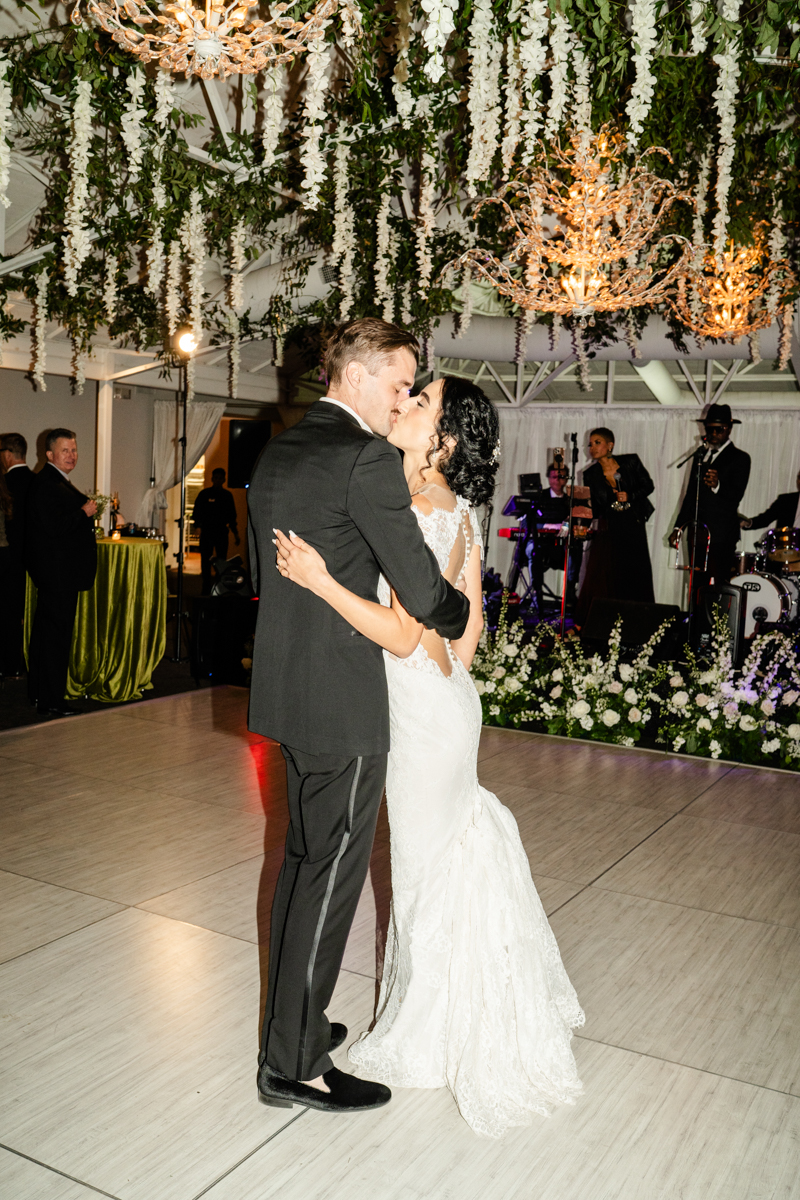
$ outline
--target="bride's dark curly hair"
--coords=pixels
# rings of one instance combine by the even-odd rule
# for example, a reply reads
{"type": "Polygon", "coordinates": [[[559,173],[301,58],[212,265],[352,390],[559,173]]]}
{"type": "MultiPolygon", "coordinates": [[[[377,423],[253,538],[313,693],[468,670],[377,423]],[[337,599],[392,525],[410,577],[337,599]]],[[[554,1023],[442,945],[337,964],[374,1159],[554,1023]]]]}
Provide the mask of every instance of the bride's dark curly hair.
{"type": "Polygon", "coordinates": [[[455,445],[446,460],[436,464],[452,490],[475,506],[483,505],[492,498],[499,459],[499,420],[495,407],[479,387],[467,380],[451,376],[443,376],[441,408],[436,421],[437,450],[447,436],[455,439],[455,445]]]}

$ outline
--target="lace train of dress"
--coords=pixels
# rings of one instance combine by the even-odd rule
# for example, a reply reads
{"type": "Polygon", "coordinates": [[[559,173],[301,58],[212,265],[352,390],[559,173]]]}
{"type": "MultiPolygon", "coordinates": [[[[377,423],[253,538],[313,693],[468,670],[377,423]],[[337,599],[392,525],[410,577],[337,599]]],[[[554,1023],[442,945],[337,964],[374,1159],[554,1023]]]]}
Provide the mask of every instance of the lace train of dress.
{"type": "MultiPolygon", "coordinates": [[[[386,789],[391,836],[392,904],[376,1025],[350,1048],[350,1061],[377,1080],[399,1087],[450,1089],[466,1122],[479,1134],[497,1138],[510,1126],[529,1124],[534,1113],[546,1115],[558,1104],[572,1103],[582,1090],[571,1048],[572,1029],[583,1024],[584,1017],[535,888],[513,814],[477,782],[477,757],[481,723],[481,704],[468,672],[456,657],[448,678],[421,648],[402,663],[385,654],[390,699],[391,743],[386,789]]],[[[445,547],[433,545],[439,559],[446,559],[445,547]]]]}

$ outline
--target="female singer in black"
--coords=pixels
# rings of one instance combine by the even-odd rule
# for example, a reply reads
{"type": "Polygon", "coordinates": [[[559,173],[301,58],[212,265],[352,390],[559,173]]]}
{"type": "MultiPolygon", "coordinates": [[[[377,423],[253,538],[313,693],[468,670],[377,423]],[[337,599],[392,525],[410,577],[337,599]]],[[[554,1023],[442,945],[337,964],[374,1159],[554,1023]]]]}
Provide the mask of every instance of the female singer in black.
{"type": "Polygon", "coordinates": [[[652,574],[645,524],[655,509],[648,498],[655,486],[637,454],[613,455],[614,435],[610,429],[603,427],[592,430],[589,439],[589,454],[593,461],[583,474],[583,483],[590,488],[593,516],[598,522],[589,546],[588,561],[575,612],[575,621],[578,628],[584,624],[593,598],[654,602],[652,574]]]}

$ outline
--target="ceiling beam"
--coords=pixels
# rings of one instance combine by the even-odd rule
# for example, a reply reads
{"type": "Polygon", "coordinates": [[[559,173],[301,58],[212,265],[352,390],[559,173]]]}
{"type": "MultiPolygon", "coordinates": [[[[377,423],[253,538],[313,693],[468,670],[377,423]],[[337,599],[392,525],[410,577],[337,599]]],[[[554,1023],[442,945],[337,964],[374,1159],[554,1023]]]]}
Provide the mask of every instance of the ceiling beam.
{"type": "Polygon", "coordinates": [[[683,359],[677,359],[678,365],[687,381],[691,391],[701,408],[704,402],[700,392],[696,385],[692,375],[683,359]]]}
{"type": "Polygon", "coordinates": [[[663,362],[656,360],[642,364],[632,363],[634,370],[647,386],[651,393],[660,404],[667,406],[683,406],[687,398],[663,362]]]}
{"type": "MultiPolygon", "coordinates": [[[[562,362],[545,378],[538,382],[539,372],[529,387],[521,403],[523,405],[528,403],[547,388],[557,378],[575,366],[577,362],[576,354],[572,353],[562,362]]],[[[542,367],[546,366],[543,362],[542,367]]]]}
{"type": "Polygon", "coordinates": [[[537,391],[539,385],[547,373],[550,364],[546,361],[539,364],[533,379],[520,400],[520,408],[529,403],[537,391]]]}

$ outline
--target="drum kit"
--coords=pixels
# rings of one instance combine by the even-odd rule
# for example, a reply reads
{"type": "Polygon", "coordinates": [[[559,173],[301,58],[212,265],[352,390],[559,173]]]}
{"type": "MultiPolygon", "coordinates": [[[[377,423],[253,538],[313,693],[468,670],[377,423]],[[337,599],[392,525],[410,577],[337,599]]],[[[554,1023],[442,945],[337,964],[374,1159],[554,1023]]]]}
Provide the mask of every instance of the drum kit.
{"type": "Polygon", "coordinates": [[[743,637],[752,637],[765,623],[796,627],[800,622],[800,528],[783,527],[768,530],[753,552],[743,552],[738,555],[738,569],[730,583],[742,590],[744,602],[744,620],[743,637]]]}

